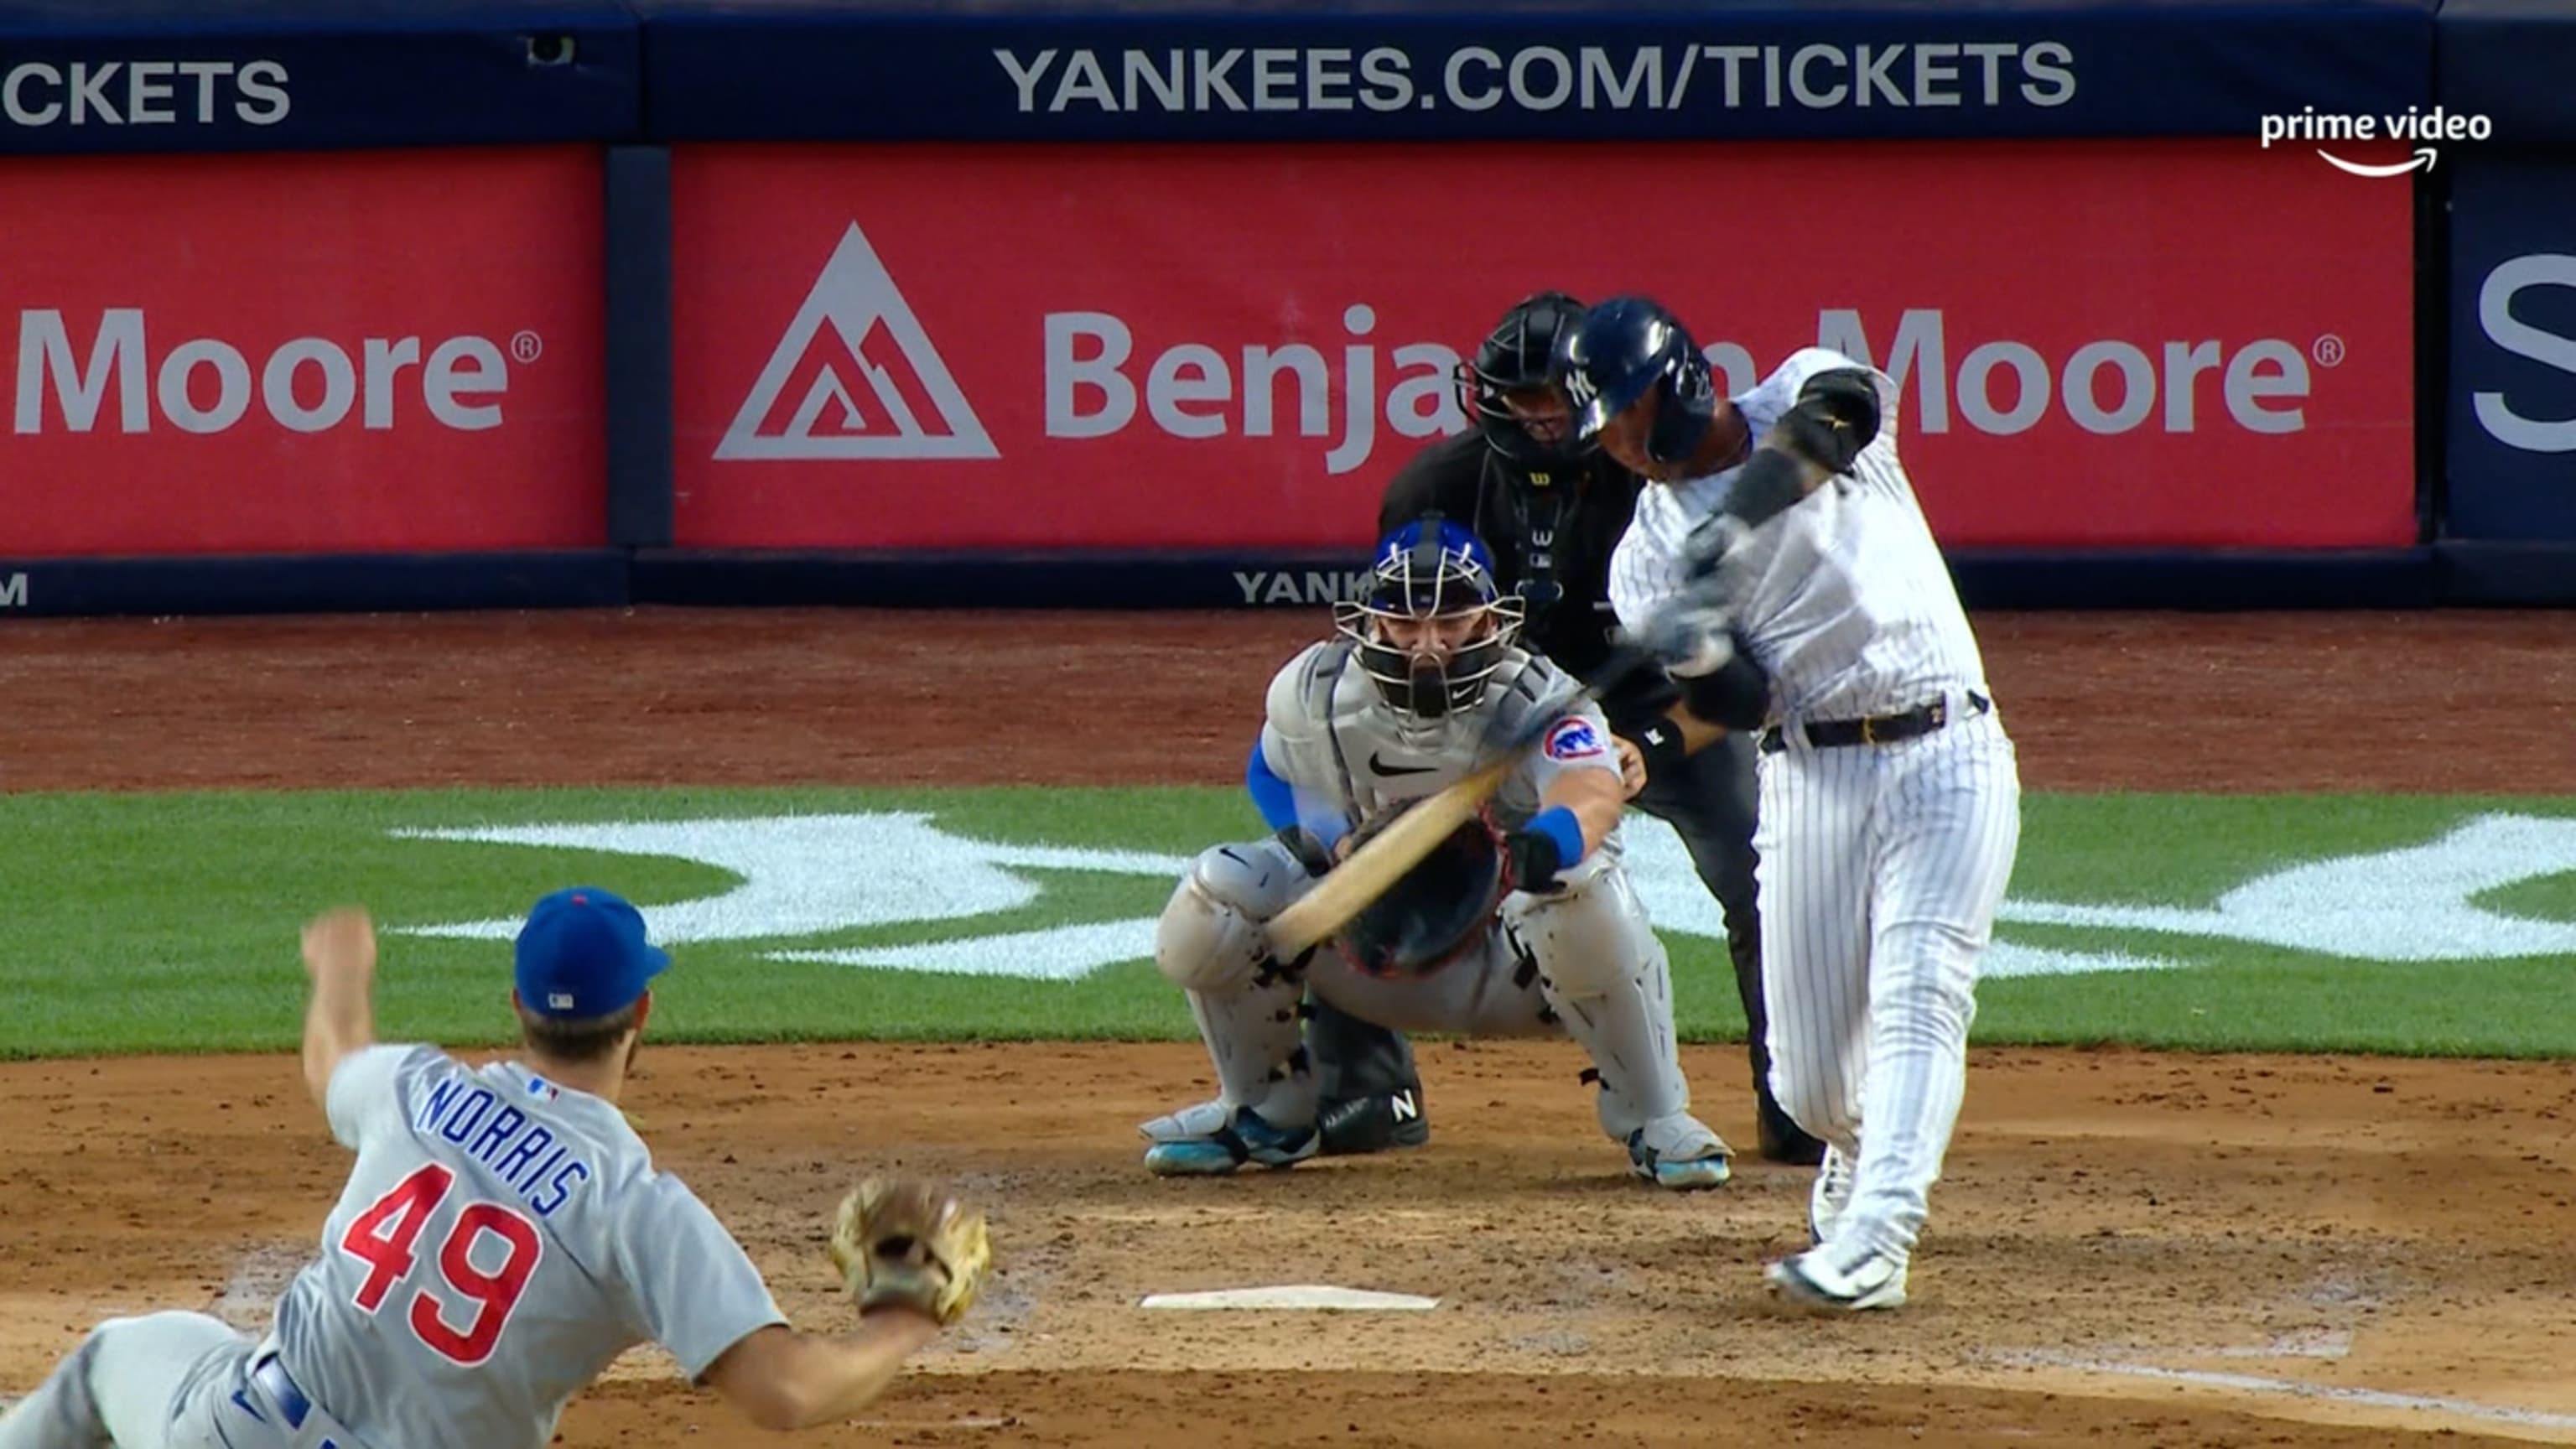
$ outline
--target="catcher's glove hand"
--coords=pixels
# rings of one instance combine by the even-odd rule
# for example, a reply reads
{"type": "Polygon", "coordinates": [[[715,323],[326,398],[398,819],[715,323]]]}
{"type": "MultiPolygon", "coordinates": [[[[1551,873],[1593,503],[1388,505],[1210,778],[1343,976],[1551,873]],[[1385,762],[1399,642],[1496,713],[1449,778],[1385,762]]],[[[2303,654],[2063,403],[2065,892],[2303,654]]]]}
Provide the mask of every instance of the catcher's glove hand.
{"type": "MultiPolygon", "coordinates": [[[[1458,957],[1491,919],[1511,885],[1499,832],[1487,813],[1469,818],[1344,927],[1337,940],[1347,960],[1364,973],[1383,976],[1428,975],[1458,957]]],[[[1408,802],[1369,821],[1353,833],[1353,848],[1382,832],[1416,802],[1408,802]]]]}
{"type": "Polygon", "coordinates": [[[905,1178],[870,1178],[841,1200],[829,1252],[852,1301],[862,1314],[886,1307],[909,1307],[946,1326],[954,1323],[973,1305],[992,1260],[984,1214],[924,1183],[905,1178]]]}

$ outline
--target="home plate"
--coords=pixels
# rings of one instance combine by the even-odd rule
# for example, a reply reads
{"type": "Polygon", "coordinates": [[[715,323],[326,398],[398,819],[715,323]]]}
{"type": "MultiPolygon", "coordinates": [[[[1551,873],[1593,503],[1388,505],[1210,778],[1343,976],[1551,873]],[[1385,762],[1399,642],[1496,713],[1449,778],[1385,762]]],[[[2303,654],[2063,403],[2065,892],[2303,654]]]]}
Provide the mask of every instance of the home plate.
{"type": "Polygon", "coordinates": [[[1287,1285],[1147,1295],[1139,1306],[1148,1309],[1207,1310],[1304,1310],[1425,1311],[1437,1308],[1439,1299],[1322,1285],[1287,1285]]]}

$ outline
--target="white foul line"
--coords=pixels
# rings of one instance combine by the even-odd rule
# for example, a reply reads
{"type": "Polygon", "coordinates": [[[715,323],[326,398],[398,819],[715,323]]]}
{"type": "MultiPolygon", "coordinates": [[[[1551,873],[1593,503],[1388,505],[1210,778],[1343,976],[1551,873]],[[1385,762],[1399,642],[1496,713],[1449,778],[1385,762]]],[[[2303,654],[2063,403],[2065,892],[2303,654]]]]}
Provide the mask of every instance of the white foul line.
{"type": "Polygon", "coordinates": [[[1995,1355],[2009,1361],[2260,1393],[2277,1393],[2382,1408],[2438,1412],[2529,1427],[2576,1429],[2576,1416],[2459,1399],[2407,1394],[2364,1388],[2314,1384],[2242,1374],[2172,1368],[2088,1358],[2060,1352],[2030,1351],[1995,1355]]]}

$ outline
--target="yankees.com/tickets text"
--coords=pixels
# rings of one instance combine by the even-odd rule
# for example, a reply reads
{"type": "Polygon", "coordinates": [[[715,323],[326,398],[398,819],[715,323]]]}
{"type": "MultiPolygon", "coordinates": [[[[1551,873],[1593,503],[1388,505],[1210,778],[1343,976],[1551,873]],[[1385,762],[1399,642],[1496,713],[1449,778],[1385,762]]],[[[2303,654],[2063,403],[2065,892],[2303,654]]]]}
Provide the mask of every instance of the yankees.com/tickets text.
{"type": "Polygon", "coordinates": [[[1681,110],[1692,98],[1727,109],[2061,106],[2076,97],[2075,52],[2063,42],[2007,42],[1767,45],[1703,44],[1511,48],[1467,44],[1422,61],[1398,46],[994,50],[992,54],[1014,88],[1019,113],[1246,112],[1457,110],[1681,110]]]}
{"type": "Polygon", "coordinates": [[[279,61],[112,60],[58,65],[32,60],[0,70],[0,119],[19,127],[108,125],[211,125],[226,114],[248,125],[269,126],[285,120],[291,108],[287,68],[279,61]]]}

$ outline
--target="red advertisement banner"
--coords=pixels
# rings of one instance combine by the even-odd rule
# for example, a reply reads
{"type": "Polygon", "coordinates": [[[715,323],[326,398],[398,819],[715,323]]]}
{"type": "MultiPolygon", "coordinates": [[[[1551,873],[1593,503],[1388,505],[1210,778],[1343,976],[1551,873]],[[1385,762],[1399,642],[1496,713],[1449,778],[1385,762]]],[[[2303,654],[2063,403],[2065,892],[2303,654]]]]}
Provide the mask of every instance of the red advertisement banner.
{"type": "Polygon", "coordinates": [[[594,545],[604,540],[601,174],[595,149],[551,148],[316,155],[16,160],[0,163],[0,359],[0,557],[473,550],[594,545]]]}
{"type": "Polygon", "coordinates": [[[2411,200],[2406,182],[2360,177],[2246,141],[1694,145],[681,147],[675,159],[677,542],[699,547],[1228,548],[1365,546],[1382,484],[1414,450],[1464,425],[1450,370],[1513,301],[1537,290],[1652,292],[1688,319],[1731,390],[1745,389],[1798,346],[1833,345],[1899,375],[1903,450],[1944,543],[1968,546],[2337,546],[2415,541],[2411,200]]]}

